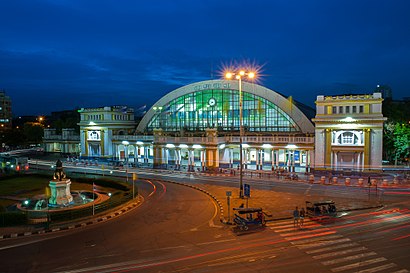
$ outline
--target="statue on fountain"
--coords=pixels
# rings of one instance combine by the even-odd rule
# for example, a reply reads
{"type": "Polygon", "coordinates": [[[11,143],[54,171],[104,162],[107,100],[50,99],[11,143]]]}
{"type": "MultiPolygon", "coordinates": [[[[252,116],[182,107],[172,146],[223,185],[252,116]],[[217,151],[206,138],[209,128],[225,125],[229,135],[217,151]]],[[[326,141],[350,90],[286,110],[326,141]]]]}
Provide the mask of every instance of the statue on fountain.
{"type": "Polygon", "coordinates": [[[66,178],[66,175],[63,170],[62,162],[59,158],[56,163],[56,169],[54,173],[53,178],[54,180],[58,180],[61,181],[66,178]]]}
{"type": "Polygon", "coordinates": [[[61,160],[57,160],[56,165],[56,169],[53,176],[53,180],[49,184],[50,189],[51,193],[51,197],[49,199],[49,205],[53,207],[61,207],[69,205],[73,202],[73,198],[71,194],[70,189],[71,181],[67,178],[65,173],[64,173],[62,164],[61,160]]]}

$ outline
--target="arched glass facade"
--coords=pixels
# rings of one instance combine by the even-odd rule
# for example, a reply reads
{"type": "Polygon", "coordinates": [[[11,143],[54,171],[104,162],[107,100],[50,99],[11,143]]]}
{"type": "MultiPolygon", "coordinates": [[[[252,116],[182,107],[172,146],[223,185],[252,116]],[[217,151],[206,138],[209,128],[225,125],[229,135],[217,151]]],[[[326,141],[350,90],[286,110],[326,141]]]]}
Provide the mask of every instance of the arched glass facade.
{"type": "MultiPolygon", "coordinates": [[[[155,114],[148,124],[147,131],[151,131],[156,128],[160,128],[166,131],[180,131],[181,129],[193,131],[203,131],[207,128],[216,128],[220,131],[239,131],[239,94],[238,90],[221,89],[210,89],[190,93],[179,97],[171,101],[160,109],[157,109],[155,114]]],[[[243,125],[246,131],[257,132],[296,132],[300,131],[294,120],[281,109],[271,102],[261,97],[243,91],[243,125]]]]}

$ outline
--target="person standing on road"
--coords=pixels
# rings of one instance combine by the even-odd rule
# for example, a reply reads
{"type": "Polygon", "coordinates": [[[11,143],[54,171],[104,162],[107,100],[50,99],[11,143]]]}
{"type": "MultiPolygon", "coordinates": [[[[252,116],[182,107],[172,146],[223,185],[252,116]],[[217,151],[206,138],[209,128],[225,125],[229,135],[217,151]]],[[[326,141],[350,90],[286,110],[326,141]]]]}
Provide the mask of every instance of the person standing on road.
{"type": "Polygon", "coordinates": [[[294,225],[295,229],[298,225],[299,223],[299,210],[297,206],[296,207],[294,211],[293,210],[294,225]]]}
{"type": "Polygon", "coordinates": [[[299,214],[299,219],[300,219],[299,223],[300,227],[303,227],[304,223],[305,213],[305,209],[302,207],[299,214]]]}

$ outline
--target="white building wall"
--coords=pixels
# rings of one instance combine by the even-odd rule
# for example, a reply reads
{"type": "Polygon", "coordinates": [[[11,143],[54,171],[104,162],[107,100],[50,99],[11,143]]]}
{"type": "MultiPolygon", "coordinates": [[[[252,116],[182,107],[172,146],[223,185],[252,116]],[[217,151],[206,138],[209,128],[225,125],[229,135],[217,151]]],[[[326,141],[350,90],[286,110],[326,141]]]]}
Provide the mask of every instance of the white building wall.
{"type": "Polygon", "coordinates": [[[381,129],[373,129],[371,135],[371,142],[370,157],[371,161],[370,164],[370,168],[380,168],[382,164],[382,152],[381,152],[383,148],[383,130],[381,129]]]}
{"type": "Polygon", "coordinates": [[[315,147],[314,158],[311,159],[311,162],[314,162],[314,166],[311,166],[315,168],[320,167],[318,168],[324,167],[325,157],[325,137],[324,130],[322,129],[315,129],[315,147]]]}

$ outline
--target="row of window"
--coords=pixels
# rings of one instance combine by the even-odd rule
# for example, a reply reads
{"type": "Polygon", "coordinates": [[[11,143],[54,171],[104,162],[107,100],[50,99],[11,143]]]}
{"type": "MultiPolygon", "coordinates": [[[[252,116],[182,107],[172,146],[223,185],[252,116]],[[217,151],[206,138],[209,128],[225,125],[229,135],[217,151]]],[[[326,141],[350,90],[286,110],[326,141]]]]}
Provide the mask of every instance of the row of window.
{"type": "MultiPolygon", "coordinates": [[[[93,115],[86,115],[85,119],[88,120],[93,121],[104,120],[104,115],[102,114],[97,114],[93,115]]],[[[131,120],[131,115],[125,115],[117,114],[113,114],[112,116],[112,120],[131,120]]]]}
{"type": "Polygon", "coordinates": [[[349,106],[349,105],[347,106],[332,106],[332,114],[341,114],[358,113],[363,113],[364,111],[364,106],[362,105],[358,105],[360,106],[355,105],[349,106]]]}

